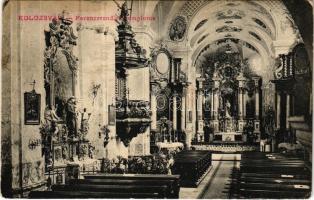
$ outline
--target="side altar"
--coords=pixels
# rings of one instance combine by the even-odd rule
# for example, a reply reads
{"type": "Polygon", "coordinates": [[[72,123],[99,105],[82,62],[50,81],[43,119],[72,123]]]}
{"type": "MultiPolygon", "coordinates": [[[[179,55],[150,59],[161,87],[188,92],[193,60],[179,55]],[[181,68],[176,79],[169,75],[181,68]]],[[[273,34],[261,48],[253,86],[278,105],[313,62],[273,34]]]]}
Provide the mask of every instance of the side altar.
{"type": "Polygon", "coordinates": [[[73,53],[73,49],[77,42],[77,36],[73,33],[72,20],[66,10],[49,23],[49,29],[45,30],[45,38],[46,48],[44,54],[44,74],[45,92],[46,92],[44,120],[42,121],[40,130],[42,143],[42,154],[45,160],[45,173],[47,177],[47,182],[48,190],[51,185],[67,183],[70,178],[79,178],[81,172],[88,171],[96,171],[100,166],[100,161],[94,158],[94,152],[95,148],[90,141],[86,137],[90,131],[89,121],[92,113],[88,113],[86,108],[83,108],[79,101],[78,94],[79,89],[78,78],[79,74],[78,59],[73,53]]]}

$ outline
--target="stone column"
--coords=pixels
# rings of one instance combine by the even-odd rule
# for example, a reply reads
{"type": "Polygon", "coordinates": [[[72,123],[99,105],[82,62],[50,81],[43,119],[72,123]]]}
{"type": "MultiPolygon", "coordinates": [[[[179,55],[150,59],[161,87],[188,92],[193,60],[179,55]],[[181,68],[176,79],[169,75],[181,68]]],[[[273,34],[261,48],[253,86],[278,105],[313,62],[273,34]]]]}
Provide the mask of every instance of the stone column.
{"type": "Polygon", "coordinates": [[[199,142],[203,142],[204,140],[204,133],[203,129],[204,125],[203,116],[203,82],[206,80],[203,78],[197,78],[198,84],[198,88],[197,95],[198,93],[197,100],[197,137],[199,142]]]}
{"type": "Polygon", "coordinates": [[[193,94],[194,90],[195,91],[194,87],[192,87],[191,83],[187,83],[186,88],[186,92],[185,96],[186,104],[185,109],[186,107],[186,118],[185,123],[186,121],[185,132],[185,137],[186,135],[185,141],[186,149],[188,149],[188,151],[191,147],[191,144],[193,136],[194,132],[195,134],[195,128],[194,130],[195,123],[193,123],[192,111],[193,113],[194,111],[194,102],[195,98],[193,94]]]}
{"type": "Polygon", "coordinates": [[[219,123],[218,118],[219,100],[219,90],[221,78],[220,78],[215,72],[212,80],[214,81],[213,93],[212,91],[213,99],[213,120],[211,120],[212,127],[214,128],[214,132],[219,132],[219,123]]]}
{"type": "Polygon", "coordinates": [[[218,120],[218,116],[219,102],[219,91],[220,79],[214,80],[215,84],[214,82],[215,85],[213,93],[214,111],[213,110],[214,119],[217,120],[218,120]]]}
{"type": "Polygon", "coordinates": [[[152,82],[150,83],[151,85],[151,93],[150,91],[151,99],[150,97],[151,101],[151,109],[152,113],[151,118],[152,122],[151,123],[151,130],[156,131],[157,127],[157,101],[156,97],[158,90],[158,86],[156,82],[152,82]]]}
{"type": "Polygon", "coordinates": [[[239,109],[239,113],[238,113],[240,121],[241,120],[243,120],[243,93],[242,89],[244,88],[240,87],[239,88],[239,100],[238,105],[239,109]]]}
{"type": "Polygon", "coordinates": [[[276,96],[277,95],[276,110],[276,128],[279,129],[280,129],[280,115],[281,109],[280,111],[281,100],[281,96],[280,92],[277,92],[276,96]]]}
{"type": "Polygon", "coordinates": [[[289,130],[289,120],[288,120],[290,116],[290,95],[288,92],[286,95],[286,129],[289,130]]]}
{"type": "Polygon", "coordinates": [[[246,119],[246,102],[247,90],[244,89],[243,94],[243,119],[246,119]]]}
{"type": "Polygon", "coordinates": [[[243,89],[244,91],[244,86],[246,79],[243,75],[242,71],[237,78],[238,84],[239,82],[239,87],[238,105],[238,114],[239,118],[238,123],[238,131],[243,131],[243,127],[245,126],[245,121],[243,119],[244,113],[243,115],[244,111],[243,107],[244,107],[243,103],[244,103],[243,99],[244,94],[243,89]]]}
{"type": "MultiPolygon", "coordinates": [[[[148,26],[140,22],[141,23],[137,23],[137,25],[132,27],[132,28],[135,33],[135,38],[136,40],[142,48],[146,50],[146,55],[150,55],[151,48],[150,48],[153,44],[156,33],[148,26]]],[[[136,89],[136,88],[131,88],[130,97],[135,99],[142,98],[140,99],[145,100],[149,101],[150,97],[150,86],[146,83],[150,81],[150,77],[149,68],[147,67],[148,68],[141,69],[141,76],[143,79],[143,83],[141,87],[142,88],[136,89]],[[142,95],[138,94],[142,93],[142,95]]],[[[150,129],[147,129],[142,135],[144,143],[143,144],[144,150],[145,150],[144,154],[146,155],[150,154],[150,129]]],[[[143,4],[145,3],[139,3],[138,5],[139,10],[143,11],[143,13],[145,9],[142,9],[144,5],[143,4]]],[[[130,81],[131,85],[135,85],[130,81]]],[[[133,74],[131,76],[135,74],[133,72],[133,74]]],[[[136,75],[135,78],[136,80],[136,75]]]]}
{"type": "Polygon", "coordinates": [[[187,90],[186,86],[183,86],[183,90],[181,100],[181,131],[185,131],[186,119],[186,95],[185,97],[186,93],[186,89],[187,90]]]}
{"type": "Polygon", "coordinates": [[[173,121],[172,119],[173,125],[173,130],[176,131],[177,129],[177,93],[174,93],[173,97],[171,98],[173,98],[173,102],[172,106],[174,107],[172,107],[173,113],[173,121]]]}
{"type": "Polygon", "coordinates": [[[253,78],[255,85],[255,119],[258,120],[259,118],[259,109],[260,111],[259,106],[259,83],[260,77],[253,77],[253,78]]]}
{"type": "Polygon", "coordinates": [[[213,119],[214,115],[214,90],[211,90],[210,96],[211,100],[211,112],[210,110],[211,115],[211,119],[213,119]]]}
{"type": "Polygon", "coordinates": [[[244,111],[243,106],[244,108],[243,103],[243,97],[244,91],[243,93],[244,84],[246,80],[244,76],[243,77],[243,73],[239,73],[241,74],[237,77],[237,79],[239,83],[239,99],[238,103],[239,113],[238,113],[240,120],[243,120],[243,109],[244,111]]]}
{"type": "Polygon", "coordinates": [[[257,141],[260,141],[260,113],[259,113],[260,111],[259,104],[260,106],[259,101],[259,83],[260,77],[256,77],[258,76],[254,77],[253,78],[255,85],[255,112],[254,129],[254,133],[258,134],[258,138],[257,141]]]}

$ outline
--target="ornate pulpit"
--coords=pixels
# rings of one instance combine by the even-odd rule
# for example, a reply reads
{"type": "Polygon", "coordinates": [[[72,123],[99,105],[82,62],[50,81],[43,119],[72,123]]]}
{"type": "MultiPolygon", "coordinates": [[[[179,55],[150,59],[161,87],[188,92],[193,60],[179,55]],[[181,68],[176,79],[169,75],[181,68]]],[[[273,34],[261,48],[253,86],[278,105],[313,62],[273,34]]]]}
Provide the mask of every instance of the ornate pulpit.
{"type": "Polygon", "coordinates": [[[116,67],[116,121],[117,135],[126,146],[128,146],[131,140],[139,134],[144,133],[150,125],[150,116],[151,114],[149,102],[142,100],[130,100],[128,94],[129,92],[127,83],[128,71],[129,69],[148,68],[147,59],[145,55],[145,50],[134,40],[135,34],[132,30],[131,26],[128,21],[129,11],[127,6],[127,2],[123,2],[122,6],[118,5],[121,11],[118,23],[118,35],[119,39],[116,43],[115,51],[116,67]]]}

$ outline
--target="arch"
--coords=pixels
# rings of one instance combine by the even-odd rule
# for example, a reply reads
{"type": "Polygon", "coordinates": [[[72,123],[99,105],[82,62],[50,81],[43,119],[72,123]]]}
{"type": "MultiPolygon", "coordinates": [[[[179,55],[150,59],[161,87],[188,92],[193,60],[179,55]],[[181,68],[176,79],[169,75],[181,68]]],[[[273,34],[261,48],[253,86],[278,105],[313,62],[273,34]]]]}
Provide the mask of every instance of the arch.
{"type": "MultiPolygon", "coordinates": [[[[253,40],[248,41],[247,38],[244,37],[240,34],[235,34],[235,36],[231,38],[238,39],[239,39],[250,44],[259,51],[259,52],[263,59],[266,65],[267,61],[269,58],[270,53],[262,46],[257,42],[253,40]]],[[[217,36],[211,40],[208,40],[208,38],[202,41],[196,49],[195,48],[191,57],[193,65],[193,67],[197,58],[197,57],[202,50],[208,45],[210,45],[222,38],[216,35],[217,36]]]]}

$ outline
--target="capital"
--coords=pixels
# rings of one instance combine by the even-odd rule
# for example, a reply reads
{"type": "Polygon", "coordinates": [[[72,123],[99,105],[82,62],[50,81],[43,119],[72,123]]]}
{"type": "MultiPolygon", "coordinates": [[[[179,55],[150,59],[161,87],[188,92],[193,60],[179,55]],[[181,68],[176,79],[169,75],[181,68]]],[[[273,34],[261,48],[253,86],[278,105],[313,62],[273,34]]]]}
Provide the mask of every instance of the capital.
{"type": "Polygon", "coordinates": [[[205,80],[205,78],[197,78],[198,84],[198,89],[203,89],[203,83],[205,80]]]}
{"type": "Polygon", "coordinates": [[[257,87],[259,86],[259,82],[260,78],[261,77],[256,76],[252,77],[252,78],[254,82],[256,88],[257,87]]]}

